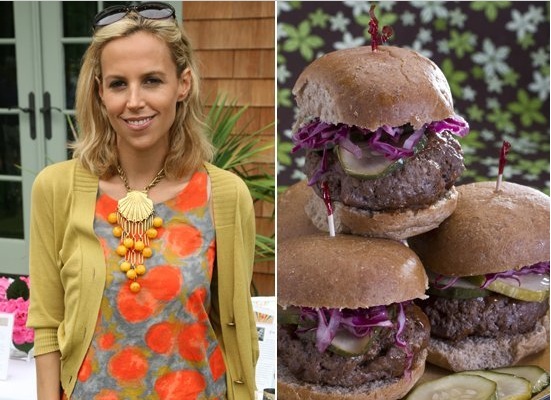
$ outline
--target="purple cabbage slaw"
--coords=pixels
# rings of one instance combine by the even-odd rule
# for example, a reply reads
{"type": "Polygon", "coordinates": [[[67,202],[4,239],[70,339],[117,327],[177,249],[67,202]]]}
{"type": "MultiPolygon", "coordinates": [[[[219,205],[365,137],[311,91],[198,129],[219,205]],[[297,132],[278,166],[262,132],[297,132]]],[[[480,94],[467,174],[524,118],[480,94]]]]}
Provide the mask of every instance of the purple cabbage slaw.
{"type": "MultiPolygon", "coordinates": [[[[545,261],[524,267],[519,270],[512,270],[496,273],[484,274],[484,281],[480,287],[484,289],[488,287],[493,282],[498,279],[513,279],[520,285],[520,281],[519,276],[532,274],[541,275],[550,275],[550,261],[545,261]]],[[[460,277],[449,277],[444,275],[436,274],[433,284],[436,289],[444,290],[454,286],[454,285],[460,277]],[[449,281],[443,285],[440,285],[440,281],[445,278],[449,278],[449,281]]]]}
{"type": "Polygon", "coordinates": [[[406,324],[406,318],[404,310],[404,306],[411,304],[411,301],[406,301],[401,303],[397,303],[387,306],[382,305],[368,308],[351,309],[319,308],[300,307],[300,320],[306,322],[306,327],[299,327],[296,331],[298,334],[316,330],[316,348],[321,353],[325,352],[335,337],[339,329],[343,329],[358,337],[364,337],[372,333],[374,328],[379,327],[396,329],[395,340],[395,344],[405,352],[406,356],[406,373],[409,373],[413,360],[413,353],[402,337],[406,324]],[[391,319],[395,319],[394,323],[391,319]]]}
{"type": "Polygon", "coordinates": [[[532,274],[541,275],[550,275],[550,264],[548,260],[544,262],[540,262],[529,266],[524,267],[519,270],[511,270],[498,273],[486,274],[484,283],[481,286],[481,288],[486,288],[493,282],[498,279],[512,279],[516,281],[520,287],[521,282],[519,276],[532,274]]]}
{"type": "Polygon", "coordinates": [[[429,132],[438,134],[447,131],[457,136],[464,137],[469,133],[469,125],[460,115],[455,116],[442,120],[429,123],[416,130],[406,129],[409,125],[405,125],[401,127],[392,127],[386,124],[374,131],[344,124],[331,124],[315,119],[303,126],[293,135],[292,139],[295,145],[292,150],[292,154],[300,149],[323,150],[322,163],[307,184],[311,185],[315,184],[327,170],[327,150],[338,145],[350,152],[357,158],[361,157],[362,149],[350,140],[350,133],[355,132],[362,133],[367,139],[368,146],[374,151],[381,153],[387,158],[394,161],[403,158],[413,156],[415,148],[425,132],[429,132]],[[403,133],[409,135],[407,138],[402,138],[403,133]]]}

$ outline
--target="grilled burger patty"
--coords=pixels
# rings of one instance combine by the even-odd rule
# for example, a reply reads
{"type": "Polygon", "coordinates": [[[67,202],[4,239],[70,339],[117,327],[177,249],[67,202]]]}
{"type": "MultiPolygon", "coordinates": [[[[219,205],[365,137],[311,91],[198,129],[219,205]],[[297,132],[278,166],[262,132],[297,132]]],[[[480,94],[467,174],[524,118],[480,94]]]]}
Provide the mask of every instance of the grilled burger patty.
{"type": "MultiPolygon", "coordinates": [[[[358,356],[345,357],[327,350],[322,354],[316,349],[314,335],[299,338],[294,332],[296,325],[281,325],[278,331],[278,359],[299,379],[311,383],[350,387],[361,385],[368,382],[402,376],[406,370],[407,364],[406,354],[404,350],[396,346],[395,340],[396,329],[382,329],[365,354],[358,356]]],[[[427,345],[430,334],[430,329],[427,318],[416,305],[411,304],[405,307],[406,326],[401,336],[413,353],[413,365],[416,362],[418,355],[427,345]]]]}
{"type": "Polygon", "coordinates": [[[532,330],[539,319],[544,316],[549,308],[549,301],[537,302],[529,302],[518,300],[499,294],[493,294],[488,296],[469,299],[453,299],[433,296],[419,303],[421,307],[429,319],[431,327],[431,336],[453,341],[458,341],[468,336],[499,337],[510,334],[526,333],[532,330]]]}
{"type": "MultiPolygon", "coordinates": [[[[388,174],[376,179],[360,179],[345,173],[334,151],[328,151],[328,170],[322,179],[328,183],[332,199],[349,206],[376,211],[384,210],[417,209],[425,208],[439,200],[461,175],[465,168],[463,162],[463,155],[461,147],[457,140],[447,132],[440,134],[428,134],[426,146],[414,156],[408,159],[404,167],[398,168],[388,174]]],[[[317,169],[322,157],[322,152],[316,151],[307,151],[304,169],[305,174],[310,178],[317,169]]],[[[315,192],[321,197],[318,186],[314,185],[315,192]]]]}

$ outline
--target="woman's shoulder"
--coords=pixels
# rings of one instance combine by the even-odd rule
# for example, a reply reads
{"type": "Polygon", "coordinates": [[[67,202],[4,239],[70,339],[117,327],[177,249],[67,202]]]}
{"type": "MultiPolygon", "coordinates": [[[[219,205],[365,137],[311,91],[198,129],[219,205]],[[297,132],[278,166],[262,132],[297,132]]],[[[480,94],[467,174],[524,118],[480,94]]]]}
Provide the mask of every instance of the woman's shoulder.
{"type": "Polygon", "coordinates": [[[45,167],[36,175],[34,186],[51,187],[57,190],[64,188],[68,190],[74,189],[75,185],[87,185],[92,184],[98,179],[83,168],[79,161],[75,159],[72,159],[51,164],[45,167]]]}
{"type": "Polygon", "coordinates": [[[41,177],[43,179],[53,178],[57,176],[59,178],[59,174],[64,174],[64,175],[73,173],[73,172],[76,167],[76,160],[73,159],[50,164],[45,167],[39,172],[38,177],[41,177]]]}
{"type": "Polygon", "coordinates": [[[210,178],[212,187],[214,188],[221,187],[233,188],[239,192],[244,190],[248,191],[247,185],[239,176],[232,172],[227,170],[222,169],[214,165],[209,163],[205,163],[205,168],[210,178]]]}

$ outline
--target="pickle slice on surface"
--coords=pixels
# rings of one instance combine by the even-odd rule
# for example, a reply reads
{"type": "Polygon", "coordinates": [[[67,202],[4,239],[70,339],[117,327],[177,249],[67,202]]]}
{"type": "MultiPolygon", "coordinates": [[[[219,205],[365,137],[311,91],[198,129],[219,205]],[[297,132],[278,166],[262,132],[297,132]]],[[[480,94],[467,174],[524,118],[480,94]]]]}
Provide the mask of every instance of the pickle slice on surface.
{"type": "Polygon", "coordinates": [[[457,374],[453,374],[435,380],[424,383],[413,389],[404,400],[498,400],[497,393],[497,384],[493,381],[477,375],[457,374]]]}
{"type": "Polygon", "coordinates": [[[513,375],[519,377],[526,379],[531,383],[532,389],[532,395],[540,392],[545,388],[549,386],[550,381],[550,377],[548,372],[541,368],[537,366],[533,365],[527,366],[515,366],[493,369],[491,371],[513,375]]]}
{"type": "Polygon", "coordinates": [[[349,175],[362,179],[375,179],[385,175],[402,166],[404,162],[404,159],[392,160],[388,159],[381,153],[370,149],[366,142],[361,143],[356,143],[362,152],[361,158],[356,158],[356,156],[339,145],[335,148],[341,165],[345,172],[349,175]]]}
{"type": "Polygon", "coordinates": [[[459,374],[460,375],[477,375],[495,382],[497,387],[498,400],[531,400],[532,386],[528,380],[513,375],[484,370],[475,370],[473,371],[466,371],[459,374]]]}
{"type": "MultiPolygon", "coordinates": [[[[549,275],[530,274],[518,276],[518,280],[511,278],[499,278],[490,283],[486,288],[492,291],[499,293],[515,299],[526,301],[539,302],[546,300],[549,296],[549,275]]],[[[484,276],[476,276],[469,278],[475,283],[482,285],[484,282],[484,276]]]]}

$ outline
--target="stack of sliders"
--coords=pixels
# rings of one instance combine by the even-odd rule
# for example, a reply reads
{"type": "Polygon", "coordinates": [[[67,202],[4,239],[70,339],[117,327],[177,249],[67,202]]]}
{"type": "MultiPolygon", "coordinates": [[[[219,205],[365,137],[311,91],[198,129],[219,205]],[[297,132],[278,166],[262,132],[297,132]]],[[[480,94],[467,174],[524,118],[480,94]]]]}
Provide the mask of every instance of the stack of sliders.
{"type": "Polygon", "coordinates": [[[296,184],[278,198],[278,398],[285,400],[301,399],[318,400],[340,399],[395,400],[402,398],[415,384],[424,371],[426,347],[430,333],[426,317],[412,301],[426,298],[427,276],[416,254],[399,241],[435,228],[455,210],[457,199],[454,184],[464,170],[461,146],[454,137],[467,135],[468,124],[454,113],[450,88],[442,72],[432,61],[411,50],[382,45],[375,51],[368,47],[336,51],[322,56],[307,67],[297,81],[293,91],[299,108],[294,137],[297,149],[306,149],[305,171],[309,181],[296,184]],[[331,231],[328,213],[333,216],[337,234],[333,237],[319,231],[331,231]]]}
{"type": "Polygon", "coordinates": [[[429,298],[419,304],[430,319],[431,331],[428,361],[452,371],[476,370],[513,365],[526,356],[541,351],[549,345],[549,268],[550,200],[548,196],[532,188],[507,182],[503,183],[498,191],[494,182],[481,182],[456,187],[459,194],[456,211],[435,230],[408,239],[409,245],[419,256],[428,272],[430,281],[429,298]]]}

